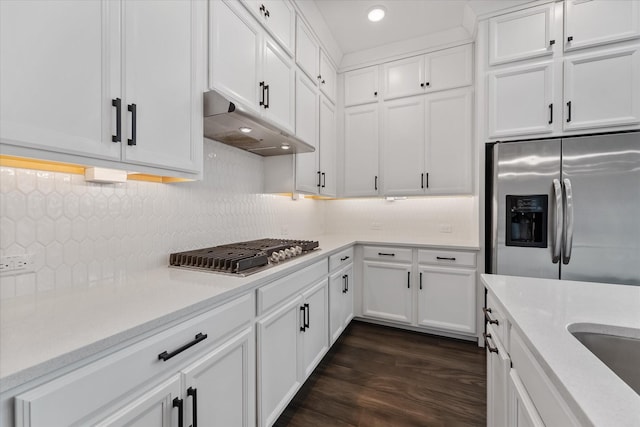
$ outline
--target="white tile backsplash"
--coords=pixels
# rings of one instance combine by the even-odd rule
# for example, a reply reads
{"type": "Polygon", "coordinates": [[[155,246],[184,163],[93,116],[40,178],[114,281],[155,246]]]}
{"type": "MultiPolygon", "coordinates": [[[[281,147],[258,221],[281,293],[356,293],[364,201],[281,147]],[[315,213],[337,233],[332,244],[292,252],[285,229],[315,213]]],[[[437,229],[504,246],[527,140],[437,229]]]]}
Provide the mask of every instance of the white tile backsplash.
{"type": "Polygon", "coordinates": [[[98,281],[116,280],[132,273],[167,265],[169,253],[179,251],[265,237],[311,238],[326,233],[396,236],[420,236],[434,241],[478,245],[477,197],[443,197],[410,199],[391,202],[382,199],[314,200],[302,198],[294,201],[284,196],[262,194],[264,163],[261,157],[212,141],[204,140],[204,179],[197,182],[166,184],[132,181],[120,184],[86,183],[82,175],[78,175],[0,167],[0,255],[34,253],[34,273],[0,277],[0,299],[75,286],[89,286],[98,281]],[[440,224],[450,224],[453,232],[444,234],[439,231],[440,224]],[[378,224],[380,230],[372,230],[373,223],[378,224]]]}

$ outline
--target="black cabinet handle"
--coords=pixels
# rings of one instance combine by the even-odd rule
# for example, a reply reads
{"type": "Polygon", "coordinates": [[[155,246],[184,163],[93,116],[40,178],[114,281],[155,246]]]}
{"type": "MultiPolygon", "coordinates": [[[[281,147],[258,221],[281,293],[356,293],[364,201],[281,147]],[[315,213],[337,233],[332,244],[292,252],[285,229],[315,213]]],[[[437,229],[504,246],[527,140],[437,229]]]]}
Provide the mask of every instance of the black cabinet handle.
{"type": "Polygon", "coordinates": [[[485,316],[486,321],[490,324],[494,324],[499,325],[499,321],[496,319],[491,319],[490,315],[488,314],[492,312],[492,309],[490,308],[483,307],[482,310],[485,316]]]}
{"type": "Polygon", "coordinates": [[[347,283],[346,281],[347,275],[343,275],[342,277],[343,283],[343,287],[342,292],[343,294],[347,292],[347,283]]]}
{"type": "Polygon", "coordinates": [[[427,173],[425,174],[426,180],[426,188],[429,188],[429,173],[427,173]]]}
{"type": "Polygon", "coordinates": [[[419,277],[419,289],[422,290],[422,278],[423,274],[424,273],[420,272],[419,277]]]}
{"type": "Polygon", "coordinates": [[[567,38],[567,42],[569,42],[573,41],[573,36],[568,36],[567,38]]]}
{"type": "Polygon", "coordinates": [[[378,94],[378,93],[376,90],[374,93],[374,96],[377,96],[378,94]]]}
{"type": "Polygon", "coordinates": [[[423,89],[425,87],[425,83],[421,83],[420,85],[423,89]]]}
{"type": "Polygon", "coordinates": [[[553,122],[553,105],[552,103],[548,105],[549,111],[549,119],[548,124],[552,124],[553,122]]]}
{"type": "Polygon", "coordinates": [[[262,106],[264,105],[265,97],[265,83],[266,82],[263,81],[259,82],[259,86],[261,89],[261,98],[259,102],[259,105],[262,106]]]}
{"type": "Polygon", "coordinates": [[[183,399],[180,399],[176,397],[172,402],[172,407],[177,407],[178,409],[178,425],[179,427],[183,427],[183,399]]]}
{"type": "Polygon", "coordinates": [[[268,18],[269,16],[270,18],[270,14],[269,10],[265,10],[264,15],[264,16],[268,18]]]}
{"type": "Polygon", "coordinates": [[[485,344],[487,348],[490,353],[492,352],[499,353],[497,347],[491,347],[488,340],[490,338],[492,338],[491,334],[483,333],[485,344]]]}
{"type": "Polygon", "coordinates": [[[207,334],[198,333],[192,341],[173,351],[169,353],[169,352],[165,351],[159,354],[158,357],[159,360],[166,361],[204,340],[207,338],[207,334]]]}
{"type": "Polygon", "coordinates": [[[408,272],[407,287],[408,288],[410,289],[410,272],[408,272]]]}
{"type": "Polygon", "coordinates": [[[454,261],[457,259],[454,257],[443,257],[437,256],[436,259],[439,260],[443,260],[454,261]]]}
{"type": "Polygon", "coordinates": [[[430,82],[426,82],[425,86],[426,84],[426,87],[430,87],[430,82]]]}
{"type": "Polygon", "coordinates": [[[378,255],[381,256],[390,256],[394,257],[395,255],[395,253],[385,253],[379,252],[378,255]]]}
{"type": "Polygon", "coordinates": [[[131,134],[132,138],[128,140],[128,145],[131,146],[135,146],[136,144],[137,122],[137,108],[136,104],[129,104],[128,107],[128,111],[132,113],[132,129],[131,134]]]}
{"type": "Polygon", "coordinates": [[[568,112],[568,116],[566,120],[566,122],[571,122],[572,108],[572,103],[570,100],[568,103],[567,101],[568,112]]]}
{"type": "Polygon", "coordinates": [[[264,14],[266,10],[266,6],[265,8],[264,4],[261,4],[259,10],[261,12],[264,14]]]}
{"type": "Polygon", "coordinates": [[[112,100],[112,106],[116,108],[116,135],[112,135],[112,142],[121,142],[121,135],[122,125],[121,118],[122,120],[121,113],[121,98],[117,98],[112,100]]]}
{"type": "Polygon", "coordinates": [[[192,420],[193,422],[191,427],[197,427],[197,389],[195,388],[189,387],[187,390],[187,396],[191,396],[192,398],[192,420]]]}
{"type": "Polygon", "coordinates": [[[341,257],[340,261],[345,261],[351,257],[348,256],[346,256],[342,258],[341,257]]]}
{"type": "Polygon", "coordinates": [[[269,108],[270,98],[270,90],[269,85],[266,85],[265,84],[264,89],[266,93],[266,98],[264,106],[265,109],[269,108]]]}
{"type": "Polygon", "coordinates": [[[378,176],[375,176],[374,179],[374,188],[377,192],[378,188],[378,176]]]}
{"type": "Polygon", "coordinates": [[[318,180],[317,187],[321,187],[321,172],[319,171],[317,172],[318,178],[318,180]]]}
{"type": "Polygon", "coordinates": [[[422,173],[421,176],[421,188],[424,189],[424,173],[422,173]]]}
{"type": "Polygon", "coordinates": [[[555,40],[550,40],[549,43],[550,46],[553,46],[555,44],[555,40]]]}
{"type": "Polygon", "coordinates": [[[322,183],[321,187],[324,188],[326,187],[326,174],[324,173],[321,174],[322,178],[322,183]]]}
{"type": "Polygon", "coordinates": [[[304,306],[300,306],[300,310],[302,314],[302,326],[300,327],[300,331],[304,332],[306,330],[305,315],[306,311],[304,306]]]}
{"type": "Polygon", "coordinates": [[[317,78],[319,80],[322,78],[321,75],[318,75],[317,78]]]}
{"type": "Polygon", "coordinates": [[[310,307],[308,303],[306,303],[304,304],[305,314],[305,319],[304,323],[305,329],[310,327],[310,307]]]}
{"type": "Polygon", "coordinates": [[[346,275],[346,293],[348,293],[349,289],[349,277],[350,276],[346,275]]]}

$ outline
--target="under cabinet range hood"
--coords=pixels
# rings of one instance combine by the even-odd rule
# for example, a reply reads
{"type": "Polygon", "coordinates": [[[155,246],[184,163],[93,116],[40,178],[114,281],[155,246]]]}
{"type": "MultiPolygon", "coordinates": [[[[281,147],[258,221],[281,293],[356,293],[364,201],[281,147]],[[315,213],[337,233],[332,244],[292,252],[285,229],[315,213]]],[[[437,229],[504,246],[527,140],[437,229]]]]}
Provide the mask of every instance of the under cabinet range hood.
{"type": "Polygon", "coordinates": [[[300,153],[314,152],[315,148],[294,136],[288,134],[256,114],[229,100],[217,91],[212,90],[204,93],[204,136],[218,141],[262,156],[273,156],[300,153]]]}

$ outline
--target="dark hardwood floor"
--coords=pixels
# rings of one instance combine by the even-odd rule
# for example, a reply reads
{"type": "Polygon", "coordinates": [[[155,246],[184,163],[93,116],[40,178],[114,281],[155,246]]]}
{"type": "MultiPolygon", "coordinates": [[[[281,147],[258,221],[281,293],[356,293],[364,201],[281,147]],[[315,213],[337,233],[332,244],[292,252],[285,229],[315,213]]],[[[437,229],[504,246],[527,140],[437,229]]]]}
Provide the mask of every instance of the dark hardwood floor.
{"type": "Polygon", "coordinates": [[[362,427],[447,426],[484,426],[486,422],[486,373],[485,352],[474,343],[449,339],[354,321],[327,354],[275,424],[276,427],[335,427],[358,426],[362,427]]]}

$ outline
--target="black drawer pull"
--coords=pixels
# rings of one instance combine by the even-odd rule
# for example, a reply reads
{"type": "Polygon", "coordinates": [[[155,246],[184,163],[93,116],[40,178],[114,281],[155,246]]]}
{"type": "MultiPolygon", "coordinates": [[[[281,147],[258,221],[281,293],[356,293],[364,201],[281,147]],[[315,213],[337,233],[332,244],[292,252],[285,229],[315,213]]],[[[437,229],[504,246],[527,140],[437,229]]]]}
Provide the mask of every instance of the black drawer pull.
{"type": "Polygon", "coordinates": [[[499,321],[496,319],[491,319],[490,315],[488,314],[492,312],[492,309],[490,308],[483,307],[482,310],[485,316],[485,318],[489,324],[494,324],[499,325],[499,321]]]}
{"type": "Polygon", "coordinates": [[[177,397],[173,399],[172,403],[172,407],[177,407],[178,409],[178,425],[179,427],[183,427],[183,420],[184,416],[183,411],[183,399],[179,399],[177,397]]]}
{"type": "Polygon", "coordinates": [[[407,288],[411,289],[410,288],[410,272],[408,272],[407,284],[407,288]]]}
{"type": "Polygon", "coordinates": [[[378,255],[381,256],[393,256],[391,257],[395,256],[395,253],[385,253],[379,252],[378,255]]]}
{"type": "Polygon", "coordinates": [[[346,256],[342,258],[341,257],[340,261],[345,261],[351,257],[348,256],[346,256]]]}
{"type": "Polygon", "coordinates": [[[443,260],[454,261],[457,259],[454,257],[443,257],[437,256],[436,259],[439,260],[443,260]]]}
{"type": "Polygon", "coordinates": [[[116,108],[116,135],[112,135],[112,142],[121,142],[122,121],[121,112],[122,103],[120,98],[112,99],[112,106],[116,108]]]}
{"type": "Polygon", "coordinates": [[[489,343],[489,338],[493,338],[491,336],[491,334],[483,333],[484,341],[487,348],[489,352],[494,352],[498,354],[499,352],[497,348],[498,347],[491,347],[489,343]]]}
{"type": "Polygon", "coordinates": [[[422,290],[422,280],[423,274],[424,273],[420,272],[419,277],[419,289],[422,290]]]}
{"type": "Polygon", "coordinates": [[[306,311],[304,305],[299,307],[302,314],[301,316],[302,318],[302,326],[300,327],[300,331],[305,332],[306,328],[306,322],[305,324],[306,315],[306,311]]]}
{"type": "Polygon", "coordinates": [[[129,146],[134,146],[137,144],[137,140],[136,136],[137,132],[137,105],[135,104],[131,104],[129,105],[128,106],[128,111],[132,113],[131,139],[130,137],[127,142],[129,146]]]}
{"type": "Polygon", "coordinates": [[[192,420],[193,422],[191,427],[197,427],[197,389],[190,386],[187,390],[187,395],[192,397],[192,420]]]}
{"type": "Polygon", "coordinates": [[[192,341],[177,349],[170,353],[166,351],[163,352],[158,355],[158,360],[166,361],[204,340],[207,338],[207,334],[198,333],[192,341]]]}

